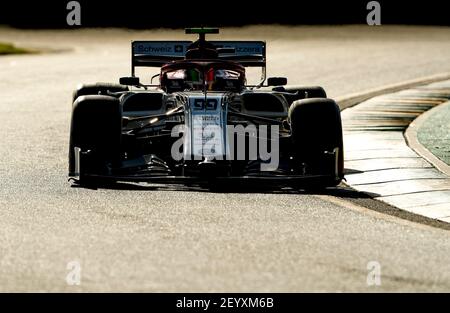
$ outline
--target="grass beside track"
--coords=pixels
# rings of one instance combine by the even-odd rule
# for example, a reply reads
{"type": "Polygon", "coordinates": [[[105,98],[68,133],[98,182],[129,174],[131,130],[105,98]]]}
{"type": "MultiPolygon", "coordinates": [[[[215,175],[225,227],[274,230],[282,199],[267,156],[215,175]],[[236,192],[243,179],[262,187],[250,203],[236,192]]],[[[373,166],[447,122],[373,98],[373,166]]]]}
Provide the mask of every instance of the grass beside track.
{"type": "Polygon", "coordinates": [[[34,53],[35,51],[30,50],[22,48],[16,47],[13,44],[5,43],[0,42],[0,55],[19,54],[34,53]]]}
{"type": "Polygon", "coordinates": [[[450,166],[450,105],[444,105],[438,109],[427,118],[423,124],[418,130],[418,136],[419,142],[423,145],[432,153],[441,160],[450,166]]]}

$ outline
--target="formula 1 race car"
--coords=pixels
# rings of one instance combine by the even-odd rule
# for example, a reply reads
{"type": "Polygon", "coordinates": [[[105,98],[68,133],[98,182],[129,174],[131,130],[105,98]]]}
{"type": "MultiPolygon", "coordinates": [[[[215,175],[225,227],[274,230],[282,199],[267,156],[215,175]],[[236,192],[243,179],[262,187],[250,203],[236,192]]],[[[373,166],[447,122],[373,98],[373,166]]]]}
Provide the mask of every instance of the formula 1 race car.
{"type": "Polygon", "coordinates": [[[186,34],[198,34],[198,41],[133,41],[131,45],[131,77],[121,77],[119,85],[102,83],[81,85],[74,93],[70,135],[69,160],[69,176],[78,184],[93,184],[118,181],[187,183],[202,182],[209,184],[220,181],[273,183],[277,185],[307,188],[321,188],[338,185],[343,178],[343,143],[340,110],[335,101],[327,98],[324,89],[320,87],[287,86],[287,79],[282,77],[266,78],[266,44],[261,41],[206,41],[205,34],[218,33],[218,28],[191,28],[186,30],[186,34]],[[159,83],[155,85],[142,83],[135,73],[136,67],[159,67],[159,83]],[[263,74],[258,84],[247,85],[246,67],[260,67],[263,74]]]}

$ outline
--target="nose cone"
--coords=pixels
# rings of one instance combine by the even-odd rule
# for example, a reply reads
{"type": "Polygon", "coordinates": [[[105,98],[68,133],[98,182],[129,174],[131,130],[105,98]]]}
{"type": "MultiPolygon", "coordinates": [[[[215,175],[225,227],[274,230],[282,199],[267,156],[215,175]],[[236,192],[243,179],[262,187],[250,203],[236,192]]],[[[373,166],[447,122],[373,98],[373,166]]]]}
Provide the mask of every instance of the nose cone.
{"type": "Polygon", "coordinates": [[[184,137],[184,154],[185,160],[198,160],[203,162],[202,167],[207,167],[216,163],[212,160],[224,160],[226,149],[226,120],[227,122],[226,112],[223,105],[223,94],[214,93],[205,95],[200,93],[189,96],[189,107],[186,111],[186,115],[185,119],[188,133],[184,137]]]}

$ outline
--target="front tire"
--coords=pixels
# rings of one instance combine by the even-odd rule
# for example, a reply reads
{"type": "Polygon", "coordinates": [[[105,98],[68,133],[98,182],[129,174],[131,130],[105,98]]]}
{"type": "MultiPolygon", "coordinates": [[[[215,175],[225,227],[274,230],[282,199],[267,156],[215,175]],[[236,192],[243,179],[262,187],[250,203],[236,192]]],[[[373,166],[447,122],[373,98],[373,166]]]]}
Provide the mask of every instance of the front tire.
{"type": "Polygon", "coordinates": [[[101,173],[105,171],[105,166],[110,165],[114,166],[120,162],[121,158],[122,124],[122,105],[118,99],[110,96],[92,95],[78,97],[73,106],[70,134],[69,153],[69,176],[74,176],[82,173],[76,173],[75,158],[75,148],[79,148],[83,152],[90,151],[89,162],[81,162],[81,172],[97,173],[101,173]]]}
{"type": "Polygon", "coordinates": [[[294,101],[290,108],[288,113],[291,130],[291,139],[293,154],[297,165],[304,164],[307,174],[318,175],[325,175],[330,177],[315,183],[310,187],[321,188],[338,185],[343,177],[343,143],[342,126],[339,106],[332,99],[318,98],[313,98],[294,101]]]}

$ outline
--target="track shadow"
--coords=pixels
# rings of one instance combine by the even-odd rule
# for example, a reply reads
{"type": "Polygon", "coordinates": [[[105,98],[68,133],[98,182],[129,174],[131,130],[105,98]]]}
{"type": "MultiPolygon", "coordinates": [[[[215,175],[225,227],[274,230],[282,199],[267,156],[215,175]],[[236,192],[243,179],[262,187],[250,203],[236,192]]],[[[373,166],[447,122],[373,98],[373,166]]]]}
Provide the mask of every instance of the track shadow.
{"type": "Polygon", "coordinates": [[[344,169],[344,174],[355,174],[364,173],[364,172],[359,170],[347,168],[344,169]]]}
{"type": "Polygon", "coordinates": [[[128,190],[133,191],[131,190],[142,191],[146,190],[149,191],[156,190],[160,189],[156,186],[150,185],[143,185],[134,183],[120,182],[115,182],[113,183],[108,183],[86,184],[82,184],[72,183],[71,188],[87,189],[92,190],[106,189],[111,190],[128,190]]]}
{"type": "Polygon", "coordinates": [[[77,188],[93,190],[118,190],[141,191],[167,191],[190,192],[220,193],[257,194],[294,194],[317,195],[328,195],[343,198],[365,199],[378,196],[377,194],[369,195],[355,190],[343,184],[336,187],[330,187],[322,189],[306,188],[299,187],[297,188],[273,185],[275,184],[259,183],[246,184],[244,183],[219,183],[187,184],[153,184],[124,182],[112,182],[92,185],[82,184],[84,185],[72,184],[71,188],[77,188]]]}
{"type": "Polygon", "coordinates": [[[319,190],[298,189],[285,187],[269,186],[262,184],[246,185],[242,184],[198,185],[162,184],[143,184],[123,182],[118,182],[92,186],[72,184],[72,188],[79,188],[95,190],[103,189],[114,190],[147,191],[188,192],[211,193],[269,194],[314,195],[327,195],[342,199],[351,202],[367,209],[416,223],[422,224],[445,230],[450,230],[450,224],[437,220],[414,214],[410,212],[401,210],[381,201],[374,199],[379,194],[371,194],[360,192],[342,183],[336,187],[332,187],[319,190]]]}

